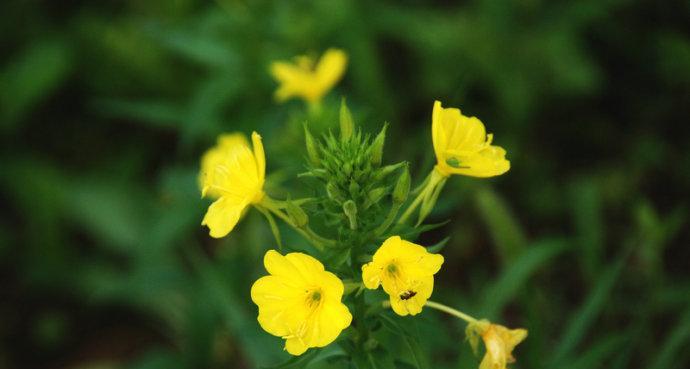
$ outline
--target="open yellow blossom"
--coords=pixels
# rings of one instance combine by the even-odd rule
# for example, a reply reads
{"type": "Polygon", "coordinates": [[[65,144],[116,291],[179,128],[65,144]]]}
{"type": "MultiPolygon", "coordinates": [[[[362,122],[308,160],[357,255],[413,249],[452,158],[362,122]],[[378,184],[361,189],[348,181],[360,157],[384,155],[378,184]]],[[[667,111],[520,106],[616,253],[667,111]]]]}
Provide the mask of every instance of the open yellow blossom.
{"type": "Polygon", "coordinates": [[[478,118],[464,116],[458,108],[443,108],[440,101],[435,101],[432,116],[432,137],[434,149],[437,159],[436,170],[442,175],[446,177],[452,174],[457,174],[478,177],[490,177],[500,175],[510,170],[510,162],[505,159],[506,151],[501,147],[492,145],[493,134],[487,134],[483,123],[478,118]]]}
{"type": "Polygon", "coordinates": [[[276,80],[281,84],[275,93],[276,98],[281,102],[293,97],[299,97],[310,103],[318,103],[322,98],[341,78],[344,73],[347,63],[347,57],[346,53],[338,49],[328,49],[316,64],[314,59],[308,56],[300,56],[295,58],[295,63],[280,61],[273,62],[270,68],[271,73],[276,80]]]}
{"type": "Polygon", "coordinates": [[[506,369],[508,364],[515,362],[515,358],[511,355],[514,348],[527,337],[528,333],[526,329],[509,329],[501,325],[491,323],[485,320],[470,323],[468,327],[468,337],[473,348],[476,352],[478,343],[478,336],[480,336],[486,348],[486,352],[480,364],[479,369],[506,369]]]}
{"type": "Polygon", "coordinates": [[[391,306],[395,313],[402,316],[419,314],[432,293],[434,282],[433,275],[439,271],[444,259],[441,255],[428,253],[424,247],[402,239],[398,236],[394,236],[387,239],[375,253],[372,261],[362,266],[362,279],[366,288],[375,289],[382,285],[385,292],[389,295],[391,306]]]}
{"type": "Polygon", "coordinates": [[[302,355],[309,347],[323,347],[333,342],[343,330],[349,326],[352,320],[352,316],[348,309],[341,301],[344,290],[343,282],[334,274],[324,270],[324,266],[317,259],[302,253],[288,253],[285,257],[272,249],[265,254],[264,261],[265,268],[270,275],[262,277],[255,282],[251,289],[251,299],[259,307],[258,322],[267,333],[286,339],[285,348],[291,355],[302,355]]]}
{"type": "MultiPolygon", "coordinates": [[[[216,172],[215,168],[220,165],[228,166],[230,160],[232,151],[238,146],[242,146],[249,147],[249,144],[244,134],[240,133],[221,134],[217,139],[216,145],[205,152],[201,159],[201,168],[199,176],[199,180],[200,188],[203,190],[205,183],[214,183],[213,177],[216,172]]],[[[221,196],[220,192],[213,188],[207,188],[205,196],[212,198],[217,198],[221,196]]]]}
{"type": "Polygon", "coordinates": [[[206,225],[210,230],[210,235],[215,238],[223,237],[231,231],[237,223],[246,207],[259,202],[264,198],[263,186],[265,179],[265,157],[263,145],[259,133],[253,132],[252,137],[253,151],[246,145],[235,145],[225,154],[226,158],[213,168],[212,174],[205,176],[202,191],[202,196],[211,195],[217,196],[217,200],[211,204],[201,224],[206,225]]]}

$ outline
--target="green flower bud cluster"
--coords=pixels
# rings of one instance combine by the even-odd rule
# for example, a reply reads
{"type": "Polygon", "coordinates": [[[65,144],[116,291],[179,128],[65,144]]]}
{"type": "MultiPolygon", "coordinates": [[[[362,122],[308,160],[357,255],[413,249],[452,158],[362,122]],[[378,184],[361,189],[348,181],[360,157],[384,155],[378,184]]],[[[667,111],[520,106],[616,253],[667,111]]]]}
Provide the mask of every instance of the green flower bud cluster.
{"type": "Polygon", "coordinates": [[[320,213],[318,217],[327,228],[337,230],[328,236],[336,239],[342,247],[352,247],[363,244],[384,232],[381,227],[391,208],[398,208],[408,198],[410,179],[406,163],[385,166],[381,166],[387,123],[375,137],[363,133],[355,124],[350,111],[343,100],[340,111],[340,133],[337,138],[332,132],[323,135],[321,139],[316,139],[305,125],[305,138],[308,162],[308,172],[302,175],[317,178],[321,183],[324,189],[315,202],[320,213]],[[394,177],[397,171],[399,178],[394,177]]]}

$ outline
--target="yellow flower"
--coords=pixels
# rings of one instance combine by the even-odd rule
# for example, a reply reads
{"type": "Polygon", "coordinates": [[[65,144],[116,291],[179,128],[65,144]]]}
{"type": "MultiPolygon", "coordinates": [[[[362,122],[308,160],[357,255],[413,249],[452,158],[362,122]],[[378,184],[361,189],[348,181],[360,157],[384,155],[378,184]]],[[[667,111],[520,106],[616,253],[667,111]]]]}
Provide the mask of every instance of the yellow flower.
{"type": "Polygon", "coordinates": [[[344,290],[343,282],[334,274],[324,270],[324,266],[317,259],[302,253],[290,253],[284,256],[271,249],[265,254],[264,265],[270,275],[262,277],[255,282],[251,290],[251,298],[259,308],[258,322],[264,330],[271,334],[286,339],[285,348],[291,355],[300,355],[311,347],[323,347],[333,342],[342,331],[350,325],[352,317],[348,309],[341,301],[344,290]]]}
{"type": "Polygon", "coordinates": [[[219,198],[210,206],[201,224],[206,225],[210,230],[210,235],[215,238],[224,237],[234,228],[247,206],[260,202],[264,196],[263,187],[265,179],[265,155],[260,135],[253,131],[252,137],[253,151],[246,145],[234,145],[227,151],[225,159],[221,160],[220,164],[216,165],[210,175],[205,176],[202,191],[203,196],[214,194],[219,198]]]}
{"type": "Polygon", "coordinates": [[[468,327],[468,337],[473,348],[476,351],[478,343],[478,339],[477,335],[481,336],[485,346],[486,352],[480,364],[479,369],[506,369],[508,364],[516,362],[511,353],[515,347],[527,337],[528,333],[526,329],[509,329],[503,326],[497,324],[493,324],[485,320],[470,323],[468,327]]]}
{"type": "Polygon", "coordinates": [[[440,101],[435,101],[432,116],[432,137],[434,149],[437,159],[436,171],[446,177],[452,174],[458,174],[476,177],[490,177],[500,175],[510,170],[510,162],[505,159],[506,151],[501,147],[491,145],[493,137],[492,133],[487,135],[483,124],[477,117],[465,117],[458,108],[443,108],[440,101]]]}
{"type": "MultiPolygon", "coordinates": [[[[238,146],[242,146],[249,147],[249,144],[244,134],[240,133],[231,133],[227,134],[223,134],[218,137],[216,145],[205,152],[201,160],[201,169],[198,179],[202,191],[205,183],[214,183],[213,177],[216,172],[215,170],[217,166],[222,165],[228,166],[231,156],[232,151],[238,146]]],[[[207,188],[205,195],[211,198],[217,198],[221,196],[220,192],[213,188],[207,188]]]]}
{"type": "Polygon", "coordinates": [[[296,63],[281,61],[273,62],[270,69],[272,76],[281,84],[275,93],[276,99],[282,102],[292,97],[300,97],[310,103],[318,103],[321,99],[341,78],[345,70],[347,63],[347,55],[342,50],[336,49],[329,49],[323,55],[317,64],[313,58],[306,56],[300,56],[295,59],[296,63]]]}
{"type": "Polygon", "coordinates": [[[376,289],[381,283],[385,292],[389,295],[391,306],[395,313],[402,316],[409,315],[415,315],[421,312],[422,308],[432,294],[434,281],[433,275],[439,271],[444,259],[441,255],[428,253],[424,247],[401,239],[399,236],[393,236],[386,240],[373,256],[373,261],[362,266],[362,277],[365,288],[376,289]]]}

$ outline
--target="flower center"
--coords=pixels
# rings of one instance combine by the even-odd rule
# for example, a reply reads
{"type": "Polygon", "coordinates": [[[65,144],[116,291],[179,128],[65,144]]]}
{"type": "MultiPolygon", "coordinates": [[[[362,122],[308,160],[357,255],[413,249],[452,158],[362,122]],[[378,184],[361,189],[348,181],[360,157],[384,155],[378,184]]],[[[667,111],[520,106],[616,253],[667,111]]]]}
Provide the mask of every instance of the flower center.
{"type": "Polygon", "coordinates": [[[321,292],[319,291],[314,291],[311,295],[311,300],[317,302],[321,300],[321,292]]]}
{"type": "Polygon", "coordinates": [[[389,263],[386,269],[388,273],[388,274],[393,275],[397,274],[398,270],[398,268],[396,264],[392,263],[389,263]]]}
{"type": "Polygon", "coordinates": [[[322,301],[323,297],[323,295],[321,289],[315,289],[307,291],[306,304],[310,309],[315,309],[319,307],[322,301]]]}

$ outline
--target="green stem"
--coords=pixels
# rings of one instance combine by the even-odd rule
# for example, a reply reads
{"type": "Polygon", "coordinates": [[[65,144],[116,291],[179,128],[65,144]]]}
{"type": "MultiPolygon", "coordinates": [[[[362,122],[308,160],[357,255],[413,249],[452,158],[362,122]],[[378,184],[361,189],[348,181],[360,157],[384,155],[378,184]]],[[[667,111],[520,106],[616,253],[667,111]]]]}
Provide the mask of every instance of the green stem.
{"type": "Polygon", "coordinates": [[[420,204],[425,196],[425,194],[427,190],[427,188],[426,188],[422,191],[421,191],[409,206],[403,213],[400,218],[399,217],[397,224],[401,224],[405,223],[420,204]]]}
{"type": "MultiPolygon", "coordinates": [[[[442,174],[434,167],[431,172],[427,177],[424,182],[425,184],[417,196],[403,214],[400,218],[397,223],[402,224],[406,222],[419,205],[423,202],[429,197],[433,195],[436,188],[439,184],[445,182],[446,177],[442,174]]],[[[420,221],[418,224],[422,222],[420,221]]]]}
{"type": "Polygon", "coordinates": [[[387,216],[383,222],[375,229],[374,234],[375,236],[379,236],[386,232],[390,226],[394,221],[402,205],[398,203],[394,203],[391,207],[387,216]]]}
{"type": "MultiPolygon", "coordinates": [[[[478,320],[469,315],[462,312],[458,310],[434,301],[428,300],[425,305],[431,308],[441,311],[458,318],[468,323],[476,323],[478,320]]],[[[387,308],[391,306],[389,299],[382,302],[383,307],[387,308]]]]}
{"type": "Polygon", "coordinates": [[[326,246],[331,247],[335,246],[335,241],[323,237],[317,234],[307,226],[300,227],[295,224],[290,217],[281,210],[284,206],[284,202],[272,199],[266,195],[259,205],[282,220],[303,236],[306,239],[312,243],[318,250],[323,251],[326,246]]]}
{"type": "Polygon", "coordinates": [[[467,314],[463,313],[463,312],[445,305],[429,300],[426,304],[426,306],[433,308],[451,315],[463,320],[469,323],[476,323],[477,319],[474,318],[467,314]]]}

